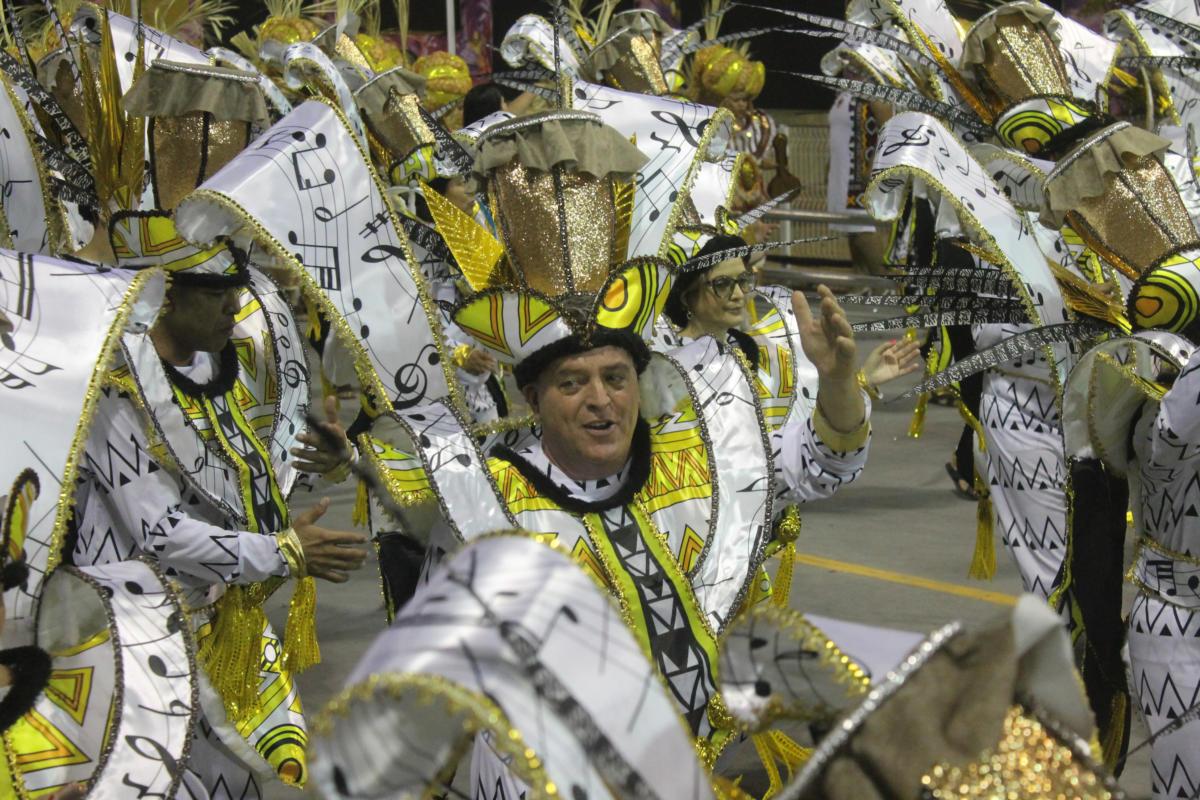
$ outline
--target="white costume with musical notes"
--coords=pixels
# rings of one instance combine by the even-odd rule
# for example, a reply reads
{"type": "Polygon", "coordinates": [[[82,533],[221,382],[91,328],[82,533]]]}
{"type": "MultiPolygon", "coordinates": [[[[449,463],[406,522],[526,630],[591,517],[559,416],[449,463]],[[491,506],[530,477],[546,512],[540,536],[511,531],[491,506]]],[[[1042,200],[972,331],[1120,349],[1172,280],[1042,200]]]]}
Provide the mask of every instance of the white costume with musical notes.
{"type": "MultiPolygon", "coordinates": [[[[1151,734],[1188,713],[1194,714],[1200,698],[1200,443],[1200,409],[1196,406],[1200,390],[1200,351],[1193,354],[1170,390],[1163,397],[1156,410],[1148,403],[1133,426],[1131,444],[1136,463],[1130,465],[1131,505],[1141,540],[1131,576],[1140,589],[1128,617],[1128,645],[1132,668],[1130,682],[1151,734]]],[[[1152,745],[1152,787],[1155,798],[1193,797],[1200,789],[1200,720],[1193,719],[1178,730],[1163,736],[1152,745]]]]}
{"type": "MultiPolygon", "coordinates": [[[[221,648],[219,617],[230,588],[269,592],[264,582],[282,583],[290,574],[274,533],[288,526],[286,501],[296,474],[290,467],[280,469],[280,457],[295,441],[307,402],[307,369],[297,348],[302,343],[285,301],[267,277],[254,273],[229,344],[221,354],[196,353],[192,365],[174,370],[165,368],[146,334],[125,336],[121,361],[111,369],[101,390],[76,490],[77,516],[74,562],[78,565],[102,565],[139,557],[152,559],[182,587],[202,654],[211,638],[221,648]]],[[[288,782],[304,782],[306,736],[297,689],[289,672],[282,668],[284,646],[263,619],[262,627],[241,632],[250,647],[261,647],[259,705],[253,715],[232,723],[218,692],[203,669],[197,677],[203,721],[197,726],[190,765],[213,796],[261,797],[261,782],[277,775],[288,782]]]]}

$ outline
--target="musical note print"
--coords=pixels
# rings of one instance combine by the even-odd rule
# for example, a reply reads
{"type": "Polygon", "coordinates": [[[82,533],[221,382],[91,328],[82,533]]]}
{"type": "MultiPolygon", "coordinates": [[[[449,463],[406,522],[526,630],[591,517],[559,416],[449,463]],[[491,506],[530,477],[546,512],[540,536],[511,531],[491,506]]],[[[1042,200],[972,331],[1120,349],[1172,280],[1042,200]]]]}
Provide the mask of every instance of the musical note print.
{"type": "Polygon", "coordinates": [[[687,196],[704,160],[715,160],[723,151],[730,134],[727,119],[722,111],[720,118],[721,124],[710,130],[714,109],[685,101],[630,93],[577,80],[573,96],[573,108],[598,113],[603,120],[626,136],[632,138],[649,160],[639,172],[634,199],[634,219],[627,256],[662,255],[670,245],[671,225],[679,225],[677,207],[687,196]]]}
{"type": "MultiPolygon", "coordinates": [[[[329,105],[311,101],[296,107],[201,187],[236,204],[256,223],[247,229],[269,238],[261,243],[271,249],[285,248],[310,281],[310,287],[328,299],[322,312],[334,316],[333,335],[358,339],[349,347],[353,353],[361,346],[369,361],[367,373],[374,375],[366,387],[384,407],[399,398],[415,404],[448,395],[447,359],[441,351],[440,322],[413,257],[380,186],[356,141],[356,135],[329,105]]],[[[208,205],[202,198],[183,203],[177,211],[177,226],[184,235],[205,218],[208,205]]],[[[230,235],[247,222],[227,216],[227,228],[211,235],[230,235]]]]}
{"type": "Polygon", "coordinates": [[[986,230],[988,238],[980,243],[1004,258],[999,266],[1019,282],[1023,300],[1036,311],[1032,324],[1059,324],[1068,321],[1067,313],[1044,255],[1025,218],[990,174],[937,119],[923,114],[907,112],[895,116],[884,125],[880,133],[878,151],[867,198],[873,212],[878,218],[889,219],[897,215],[911,179],[924,180],[934,198],[943,198],[955,208],[962,230],[972,237],[986,230]]]}
{"type": "MultiPolygon", "coordinates": [[[[468,546],[435,571],[354,670],[348,682],[352,687],[372,674],[415,674],[486,697],[498,707],[563,795],[583,799],[618,793],[623,797],[671,800],[709,800],[713,795],[674,704],[628,628],[588,576],[566,556],[529,538],[514,535],[485,538],[468,546]],[[632,698],[634,702],[611,702],[614,697],[632,698]]],[[[326,791],[338,785],[349,794],[377,794],[381,778],[387,781],[388,791],[418,794],[440,787],[438,777],[449,773],[463,733],[462,724],[430,726],[431,719],[444,719],[447,696],[436,696],[423,712],[393,713],[413,702],[407,695],[354,694],[330,732],[314,737],[314,780],[326,791]],[[366,762],[388,765],[386,770],[364,770],[366,762]]],[[[486,737],[476,742],[488,786],[498,785],[510,796],[519,796],[529,775],[505,750],[488,748],[486,737]]]]}

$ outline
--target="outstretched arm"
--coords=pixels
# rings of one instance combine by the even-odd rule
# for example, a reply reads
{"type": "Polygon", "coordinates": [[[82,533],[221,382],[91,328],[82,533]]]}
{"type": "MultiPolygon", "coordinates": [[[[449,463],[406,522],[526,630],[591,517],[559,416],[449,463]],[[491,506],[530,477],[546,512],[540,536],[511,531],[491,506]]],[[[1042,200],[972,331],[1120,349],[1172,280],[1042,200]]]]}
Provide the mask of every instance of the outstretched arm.
{"type": "Polygon", "coordinates": [[[817,289],[820,300],[818,317],[814,315],[803,292],[794,292],[792,300],[798,323],[804,352],[817,371],[819,376],[816,415],[836,433],[851,436],[861,433],[865,442],[867,421],[865,401],[856,379],[856,348],[851,327],[843,311],[829,288],[821,284],[817,289]]]}

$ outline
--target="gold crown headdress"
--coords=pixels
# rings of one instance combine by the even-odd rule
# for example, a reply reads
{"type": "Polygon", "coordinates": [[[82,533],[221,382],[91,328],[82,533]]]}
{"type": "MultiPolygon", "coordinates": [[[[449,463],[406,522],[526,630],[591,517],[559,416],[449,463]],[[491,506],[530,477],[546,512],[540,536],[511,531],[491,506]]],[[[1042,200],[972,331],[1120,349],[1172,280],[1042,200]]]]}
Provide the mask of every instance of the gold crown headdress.
{"type": "Polygon", "coordinates": [[[1157,156],[1169,146],[1169,141],[1123,122],[1108,126],[1081,143],[1060,160],[1045,182],[1046,204],[1041,216],[1048,226],[1068,223],[1090,247],[1134,283],[1126,298],[1126,317],[1135,329],[1160,329],[1200,340],[1200,236],[1171,176],[1157,156]],[[1129,236],[1129,230],[1138,230],[1139,236],[1129,236]]]}
{"type": "Polygon", "coordinates": [[[475,169],[495,220],[499,240],[434,192],[426,193],[437,226],[475,294],[454,311],[455,322],[501,362],[518,365],[518,373],[529,374],[545,355],[565,349],[620,342],[640,356],[670,285],[665,260],[651,257],[627,259],[635,183],[633,177],[646,159],[630,142],[591,113],[557,110],[491,127],[478,142],[475,169]]]}

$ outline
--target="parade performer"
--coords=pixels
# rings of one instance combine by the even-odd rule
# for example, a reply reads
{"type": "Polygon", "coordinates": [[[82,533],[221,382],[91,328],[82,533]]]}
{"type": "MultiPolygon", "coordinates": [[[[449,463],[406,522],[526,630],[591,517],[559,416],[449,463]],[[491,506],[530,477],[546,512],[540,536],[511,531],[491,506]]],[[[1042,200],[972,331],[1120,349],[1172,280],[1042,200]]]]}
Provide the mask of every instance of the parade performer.
{"type": "Polygon", "coordinates": [[[98,404],[78,476],[72,559],[77,566],[103,566],[144,555],[183,585],[198,643],[203,720],[191,745],[192,765],[209,792],[224,786],[258,797],[260,780],[274,776],[299,785],[305,780],[305,732],[291,673],[319,660],[313,628],[314,576],[344,581],[345,571],[362,564],[363,552],[337,546],[365,541],[363,536],[325,531],[314,524],[325,506],[294,516],[287,504],[300,469],[327,473],[339,465],[307,446],[302,418],[308,402],[307,370],[298,329],[283,294],[264,274],[247,266],[243,252],[222,245],[201,251],[179,240],[170,215],[180,198],[247,144],[254,125],[267,126],[266,110],[257,76],[212,66],[207,55],[161,34],[157,40],[164,56],[148,64],[122,55],[145,53],[146,28],[113,12],[83,8],[72,26],[78,36],[97,31],[85,55],[104,77],[94,88],[106,119],[88,117],[90,155],[110,240],[109,259],[134,268],[163,267],[173,278],[166,309],[153,328],[123,335],[119,357],[95,388],[98,404]],[[299,579],[283,643],[267,627],[261,604],[288,577],[299,579]],[[142,158],[122,159],[120,153],[146,151],[149,165],[143,173],[142,158]],[[246,678],[259,673],[261,686],[246,678]]]}
{"type": "Polygon", "coordinates": [[[708,626],[718,629],[748,596],[773,516],[763,502],[812,500],[830,494],[862,470],[867,432],[863,399],[856,384],[845,320],[825,289],[818,324],[798,299],[797,313],[809,356],[821,377],[814,417],[765,436],[755,390],[740,364],[709,338],[653,368],[666,368],[659,381],[685,364],[696,399],[677,396],[655,418],[639,397],[657,382],[638,378],[651,365],[644,339],[666,294],[664,267],[648,257],[624,263],[622,238],[610,238],[630,225],[628,205],[613,204],[613,191],[621,192],[645,159],[624,138],[588,114],[562,112],[495,126],[482,137],[477,166],[492,198],[503,245],[465,223],[439,225],[476,292],[455,312],[455,321],[499,360],[515,365],[515,377],[538,421],[541,437],[522,436],[514,445],[482,453],[456,430],[446,408],[426,407],[395,416],[410,435],[389,443],[375,438],[367,452],[394,498],[416,507],[438,498],[447,515],[430,540],[431,563],[461,541],[515,521],[531,531],[556,531],[556,539],[633,609],[632,623],[647,640],[710,761],[715,759],[728,736],[711,723],[712,654],[705,656],[708,626]],[[756,488],[727,497],[716,519],[711,504],[717,486],[748,485],[756,488]],[[547,193],[566,205],[563,217],[550,205],[534,215],[527,203],[547,193]],[[557,230],[556,216],[568,236],[543,245],[534,231],[557,230]],[[551,149],[566,131],[574,145],[571,153],[551,149]],[[742,454],[735,468],[715,450],[742,454]],[[706,404],[724,396],[720,412],[706,404]]]}
{"type": "Polygon", "coordinates": [[[88,463],[83,446],[99,403],[98,387],[123,334],[143,332],[155,321],[164,296],[164,275],[155,270],[137,273],[44,256],[4,251],[0,253],[0,313],[6,346],[2,368],[7,412],[0,427],[5,498],[1,511],[0,577],[4,590],[0,681],[8,690],[0,704],[3,753],[0,757],[0,795],[19,798],[43,797],[70,798],[135,791],[166,796],[207,796],[196,777],[186,769],[189,742],[199,717],[195,702],[194,645],[178,591],[156,566],[135,560],[82,569],[62,564],[61,554],[74,526],[72,503],[75,480],[88,463]]]}

